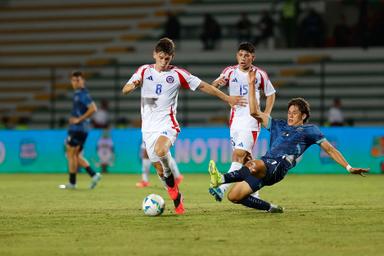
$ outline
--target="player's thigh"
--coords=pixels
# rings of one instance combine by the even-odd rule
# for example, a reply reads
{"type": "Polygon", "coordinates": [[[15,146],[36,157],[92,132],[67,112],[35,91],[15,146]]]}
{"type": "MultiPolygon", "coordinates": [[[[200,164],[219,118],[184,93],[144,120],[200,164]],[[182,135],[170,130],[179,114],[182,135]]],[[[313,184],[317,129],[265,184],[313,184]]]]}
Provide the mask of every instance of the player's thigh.
{"type": "Polygon", "coordinates": [[[236,203],[247,197],[251,194],[253,193],[253,191],[249,184],[247,182],[243,181],[242,182],[238,182],[233,185],[227,195],[228,200],[233,202],[236,203]]]}
{"type": "Polygon", "coordinates": [[[156,154],[159,156],[163,156],[167,154],[169,150],[172,145],[172,143],[170,139],[168,137],[164,136],[160,135],[162,136],[159,136],[155,144],[155,145],[154,149],[156,154]]]}
{"type": "Polygon", "coordinates": [[[251,153],[242,149],[237,149],[236,147],[233,151],[232,156],[232,161],[244,164],[251,159],[252,159],[251,153]]]}

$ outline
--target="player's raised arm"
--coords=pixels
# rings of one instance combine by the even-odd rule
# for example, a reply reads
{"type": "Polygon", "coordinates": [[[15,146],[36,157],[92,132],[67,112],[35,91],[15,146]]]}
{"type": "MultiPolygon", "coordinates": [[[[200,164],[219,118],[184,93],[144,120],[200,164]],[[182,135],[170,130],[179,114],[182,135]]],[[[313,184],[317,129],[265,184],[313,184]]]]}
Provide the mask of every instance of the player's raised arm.
{"type": "Polygon", "coordinates": [[[198,88],[202,91],[206,93],[217,97],[226,102],[232,107],[236,106],[234,105],[245,106],[247,102],[245,98],[240,96],[229,96],[221,91],[215,87],[203,81],[202,80],[198,88]]]}
{"type": "Polygon", "coordinates": [[[249,99],[248,104],[249,102],[250,115],[255,118],[259,120],[264,127],[267,127],[269,118],[269,114],[263,113],[260,109],[259,103],[256,98],[255,86],[256,74],[256,70],[250,70],[248,74],[249,76],[248,82],[249,84],[249,99]]]}
{"type": "Polygon", "coordinates": [[[125,95],[130,93],[138,87],[140,87],[142,83],[142,81],[140,80],[136,80],[131,83],[129,83],[125,84],[125,85],[122,90],[122,93],[125,95]]]}
{"type": "Polygon", "coordinates": [[[354,174],[358,174],[362,176],[364,176],[364,173],[370,172],[368,168],[357,168],[351,167],[340,152],[330,143],[326,140],[320,144],[320,145],[323,150],[334,160],[340,165],[344,167],[349,173],[354,174]]]}

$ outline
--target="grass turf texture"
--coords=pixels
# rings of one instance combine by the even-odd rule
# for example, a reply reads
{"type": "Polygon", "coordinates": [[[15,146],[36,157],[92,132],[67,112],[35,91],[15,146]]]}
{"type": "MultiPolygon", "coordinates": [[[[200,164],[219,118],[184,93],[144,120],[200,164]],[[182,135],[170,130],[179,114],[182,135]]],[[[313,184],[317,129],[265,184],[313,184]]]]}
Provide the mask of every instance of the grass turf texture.
{"type": "Polygon", "coordinates": [[[136,189],[134,184],[139,179],[139,175],[105,175],[97,188],[91,191],[87,189],[90,180],[84,173],[78,177],[78,189],[74,191],[58,190],[57,185],[67,180],[67,175],[5,175],[0,175],[0,255],[199,255],[348,255],[381,255],[384,251],[384,176],[372,175],[365,178],[349,175],[290,175],[277,185],[264,188],[261,192],[262,197],[285,207],[285,214],[270,214],[231,204],[226,200],[217,204],[207,192],[209,181],[208,175],[186,175],[181,189],[185,196],[186,215],[180,216],[173,215],[173,206],[166,193],[155,176],[151,176],[152,188],[136,189]],[[166,200],[166,210],[161,217],[145,217],[140,207],[143,199],[149,193],[158,193],[166,200]]]}

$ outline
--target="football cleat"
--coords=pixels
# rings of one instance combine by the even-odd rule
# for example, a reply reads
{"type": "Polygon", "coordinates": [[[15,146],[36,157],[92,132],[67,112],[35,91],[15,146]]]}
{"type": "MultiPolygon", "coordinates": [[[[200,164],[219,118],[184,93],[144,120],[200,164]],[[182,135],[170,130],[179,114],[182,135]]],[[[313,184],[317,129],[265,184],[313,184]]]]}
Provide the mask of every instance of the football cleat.
{"type": "Polygon", "coordinates": [[[210,159],[208,171],[210,175],[210,187],[212,188],[216,188],[223,183],[223,177],[221,173],[220,173],[216,167],[215,161],[211,160],[210,159]]]}
{"type": "Polygon", "coordinates": [[[62,184],[58,186],[60,189],[76,189],[76,184],[73,184],[69,183],[67,184],[62,184]]]}
{"type": "Polygon", "coordinates": [[[268,211],[268,212],[273,213],[283,213],[284,211],[283,207],[282,207],[278,205],[271,204],[271,206],[269,210],[268,211]]]}
{"type": "Polygon", "coordinates": [[[94,189],[98,183],[101,179],[101,175],[100,173],[96,173],[92,178],[89,188],[92,189],[94,189]]]}
{"type": "Polygon", "coordinates": [[[176,184],[173,188],[169,187],[167,187],[167,190],[169,195],[172,200],[176,200],[178,196],[179,192],[178,186],[176,184]]]}
{"type": "Polygon", "coordinates": [[[224,196],[224,194],[221,190],[220,188],[209,188],[209,193],[214,197],[216,201],[221,202],[224,196]]]}
{"type": "Polygon", "coordinates": [[[136,185],[137,188],[142,188],[150,186],[150,183],[146,181],[142,180],[136,183],[136,185]]]}
{"type": "Polygon", "coordinates": [[[180,199],[180,201],[178,206],[176,207],[175,208],[175,213],[179,215],[181,215],[185,213],[185,211],[183,203],[183,197],[181,194],[180,199]]]}

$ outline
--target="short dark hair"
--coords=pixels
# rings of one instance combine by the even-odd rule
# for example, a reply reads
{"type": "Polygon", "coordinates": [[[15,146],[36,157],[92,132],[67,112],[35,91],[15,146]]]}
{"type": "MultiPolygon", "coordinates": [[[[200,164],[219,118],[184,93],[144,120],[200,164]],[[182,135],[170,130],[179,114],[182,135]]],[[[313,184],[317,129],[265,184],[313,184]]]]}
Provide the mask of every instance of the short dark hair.
{"type": "Polygon", "coordinates": [[[81,71],[74,71],[71,73],[71,77],[80,77],[84,78],[83,72],[81,71]]]}
{"type": "Polygon", "coordinates": [[[174,42],[170,39],[166,37],[165,38],[161,38],[157,43],[154,50],[156,53],[161,52],[163,52],[169,55],[174,55],[175,51],[175,46],[174,42]]]}
{"type": "Polygon", "coordinates": [[[307,122],[310,116],[310,106],[308,102],[303,98],[294,98],[290,100],[288,104],[288,109],[293,105],[298,107],[299,111],[303,114],[306,114],[306,118],[302,121],[305,123],[307,122]]]}
{"type": "Polygon", "coordinates": [[[238,48],[238,51],[243,50],[245,50],[246,51],[254,54],[255,52],[255,47],[252,43],[248,42],[244,42],[240,43],[240,44],[238,48]]]}

